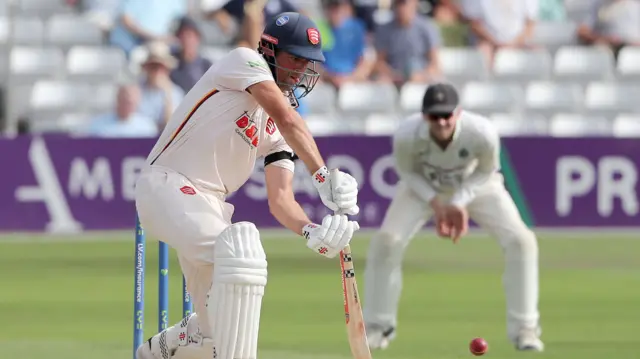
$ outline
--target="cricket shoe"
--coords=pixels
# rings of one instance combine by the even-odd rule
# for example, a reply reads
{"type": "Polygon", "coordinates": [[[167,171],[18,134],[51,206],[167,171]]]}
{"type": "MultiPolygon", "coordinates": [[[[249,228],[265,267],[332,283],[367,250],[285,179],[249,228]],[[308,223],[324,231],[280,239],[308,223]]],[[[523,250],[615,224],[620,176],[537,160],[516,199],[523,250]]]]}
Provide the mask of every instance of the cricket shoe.
{"type": "Polygon", "coordinates": [[[376,350],[378,349],[383,350],[387,348],[396,335],[395,328],[391,327],[385,329],[378,326],[372,326],[366,330],[368,343],[371,350],[376,350]]]}
{"type": "Polygon", "coordinates": [[[539,337],[540,333],[539,329],[530,329],[526,328],[521,330],[517,339],[516,340],[516,349],[521,351],[542,352],[544,349],[544,344],[539,337]]]}

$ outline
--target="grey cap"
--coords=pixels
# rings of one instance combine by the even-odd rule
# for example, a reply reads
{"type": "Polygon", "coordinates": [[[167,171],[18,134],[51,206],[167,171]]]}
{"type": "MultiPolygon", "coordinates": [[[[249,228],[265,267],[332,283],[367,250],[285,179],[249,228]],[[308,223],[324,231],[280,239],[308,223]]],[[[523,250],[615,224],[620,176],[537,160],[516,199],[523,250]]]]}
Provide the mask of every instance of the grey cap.
{"type": "Polygon", "coordinates": [[[437,83],[428,86],[428,87],[423,98],[422,109],[422,113],[427,114],[444,114],[451,113],[459,106],[459,97],[457,91],[453,85],[445,83],[437,83]]]}

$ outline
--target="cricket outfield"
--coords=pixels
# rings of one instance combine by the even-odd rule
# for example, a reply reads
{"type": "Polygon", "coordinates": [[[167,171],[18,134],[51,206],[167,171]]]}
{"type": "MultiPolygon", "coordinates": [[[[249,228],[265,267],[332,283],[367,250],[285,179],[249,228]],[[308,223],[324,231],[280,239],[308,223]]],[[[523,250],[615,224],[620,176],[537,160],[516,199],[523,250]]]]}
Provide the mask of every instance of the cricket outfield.
{"type": "MultiPolygon", "coordinates": [[[[407,252],[398,336],[387,351],[372,353],[375,359],[446,359],[469,358],[468,343],[474,337],[484,337],[489,343],[488,358],[507,359],[530,357],[565,359],[639,358],[638,343],[640,284],[640,241],[638,236],[603,232],[583,238],[572,234],[540,234],[542,337],[546,345],[546,353],[538,354],[516,352],[506,338],[504,301],[501,280],[503,258],[499,246],[490,238],[473,235],[457,245],[425,235],[415,239],[407,252]]],[[[133,233],[90,234],[59,239],[43,235],[0,235],[0,268],[2,272],[0,348],[2,358],[39,359],[131,359],[134,274],[133,234],[133,233]]],[[[264,235],[269,264],[269,279],[263,304],[259,352],[259,359],[351,359],[346,335],[338,259],[330,260],[316,255],[307,249],[303,239],[273,233],[264,235]]],[[[157,326],[157,242],[149,240],[147,246],[145,336],[152,334],[157,326]]],[[[171,250],[170,279],[170,324],[178,321],[181,310],[181,273],[171,250]]],[[[356,273],[362,295],[364,291],[363,271],[368,236],[362,235],[352,243],[356,273]]]]}

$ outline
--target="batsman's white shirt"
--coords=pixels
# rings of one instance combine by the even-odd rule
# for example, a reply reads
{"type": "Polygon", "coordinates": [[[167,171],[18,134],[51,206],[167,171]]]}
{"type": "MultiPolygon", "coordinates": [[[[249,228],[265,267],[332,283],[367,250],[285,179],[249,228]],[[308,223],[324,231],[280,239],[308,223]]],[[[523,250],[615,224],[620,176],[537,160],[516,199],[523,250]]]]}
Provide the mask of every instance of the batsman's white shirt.
{"type": "MultiPolygon", "coordinates": [[[[197,188],[206,191],[220,192],[225,194],[236,191],[247,181],[254,167],[257,158],[279,151],[292,151],[282,137],[273,121],[246,90],[249,86],[263,81],[274,80],[270,70],[262,56],[252,49],[240,47],[235,49],[212,66],[189,92],[176,110],[147,159],[147,162],[172,169],[190,179],[197,188]]],[[[289,161],[281,161],[273,164],[293,170],[293,163],[289,161]]]]}
{"type": "Polygon", "coordinates": [[[427,203],[439,193],[450,195],[452,202],[464,205],[468,204],[475,197],[475,188],[484,184],[499,170],[500,163],[499,156],[499,135],[488,119],[482,116],[465,111],[462,111],[457,122],[452,142],[443,150],[432,138],[429,133],[429,123],[423,119],[421,113],[411,116],[401,123],[393,139],[393,150],[396,163],[396,168],[403,181],[427,203]]]}
{"type": "MultiPolygon", "coordinates": [[[[172,116],[147,159],[147,166],[142,172],[136,184],[136,206],[142,226],[152,237],[168,244],[176,250],[203,334],[208,337],[211,333],[206,312],[206,297],[212,282],[215,240],[231,223],[234,207],[225,201],[226,195],[237,190],[248,180],[258,158],[281,151],[292,152],[291,148],[286,144],[273,121],[246,90],[249,86],[264,81],[274,81],[268,65],[256,51],[246,48],[236,48],[213,65],[187,94],[172,116]]],[[[293,170],[293,161],[280,160],[269,164],[293,170]]]]}

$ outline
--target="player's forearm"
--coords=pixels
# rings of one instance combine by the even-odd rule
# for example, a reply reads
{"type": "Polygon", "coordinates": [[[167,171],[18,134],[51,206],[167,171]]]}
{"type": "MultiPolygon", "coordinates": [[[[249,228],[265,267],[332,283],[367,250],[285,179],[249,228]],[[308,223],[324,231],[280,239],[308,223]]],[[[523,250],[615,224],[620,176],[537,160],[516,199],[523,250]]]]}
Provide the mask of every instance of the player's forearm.
{"type": "Polygon", "coordinates": [[[422,200],[427,203],[431,201],[436,196],[436,192],[434,188],[430,185],[420,176],[414,173],[406,172],[401,172],[400,175],[401,180],[422,200]]]}
{"type": "Polygon", "coordinates": [[[297,234],[302,235],[302,230],[304,226],[312,222],[304,212],[298,202],[297,203],[293,197],[283,197],[269,202],[270,213],[276,218],[280,224],[297,234]]]}
{"type": "Polygon", "coordinates": [[[300,115],[291,108],[291,114],[288,119],[278,124],[278,127],[287,144],[292,148],[294,152],[305,165],[310,172],[310,173],[314,173],[319,169],[325,165],[316,143],[314,139],[300,115]]]}

